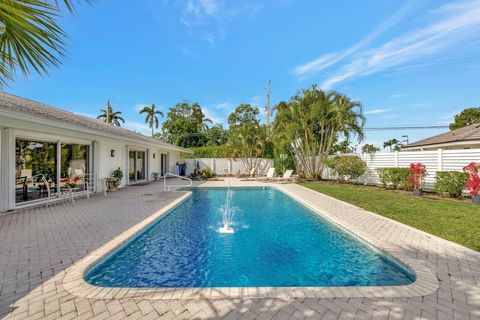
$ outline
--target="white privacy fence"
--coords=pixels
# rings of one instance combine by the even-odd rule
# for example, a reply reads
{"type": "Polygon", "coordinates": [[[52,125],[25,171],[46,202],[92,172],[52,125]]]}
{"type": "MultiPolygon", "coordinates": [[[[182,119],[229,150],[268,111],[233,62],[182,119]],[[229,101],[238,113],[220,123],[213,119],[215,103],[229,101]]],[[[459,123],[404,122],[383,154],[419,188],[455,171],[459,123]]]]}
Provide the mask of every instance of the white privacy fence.
{"type": "MultiPolygon", "coordinates": [[[[445,150],[439,149],[432,151],[416,151],[394,152],[383,152],[371,154],[356,154],[362,159],[366,161],[367,165],[367,171],[364,176],[359,178],[358,182],[369,184],[380,184],[375,168],[402,167],[407,167],[412,163],[416,163],[420,162],[426,165],[428,175],[425,179],[425,189],[433,189],[433,184],[435,180],[436,171],[462,171],[463,167],[467,165],[473,161],[480,162],[480,149],[445,150]]],[[[330,169],[326,168],[323,173],[323,178],[328,179],[332,179],[336,178],[333,174],[330,169]]]]}
{"type": "MultiPolygon", "coordinates": [[[[243,174],[247,171],[243,162],[240,158],[198,158],[194,159],[181,159],[187,164],[186,171],[187,176],[193,173],[198,163],[198,167],[203,171],[206,166],[210,167],[217,175],[224,175],[227,171],[229,175],[230,174],[234,174],[239,171],[243,174]]],[[[260,160],[260,164],[256,173],[260,175],[265,175],[269,168],[273,166],[273,159],[264,158],[260,160]]]]}

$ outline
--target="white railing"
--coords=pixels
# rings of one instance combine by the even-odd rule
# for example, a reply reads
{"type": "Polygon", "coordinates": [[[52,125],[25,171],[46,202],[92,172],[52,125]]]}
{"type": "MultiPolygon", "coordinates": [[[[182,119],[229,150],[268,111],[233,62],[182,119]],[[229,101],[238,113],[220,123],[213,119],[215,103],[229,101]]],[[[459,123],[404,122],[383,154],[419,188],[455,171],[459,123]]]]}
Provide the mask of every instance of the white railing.
{"type": "Polygon", "coordinates": [[[181,187],[188,187],[192,186],[193,183],[192,180],[186,177],[170,173],[166,173],[163,178],[164,178],[164,191],[170,191],[172,187],[176,187],[174,188],[181,187]],[[178,178],[189,181],[189,184],[187,185],[167,185],[167,177],[170,176],[178,178]]]}

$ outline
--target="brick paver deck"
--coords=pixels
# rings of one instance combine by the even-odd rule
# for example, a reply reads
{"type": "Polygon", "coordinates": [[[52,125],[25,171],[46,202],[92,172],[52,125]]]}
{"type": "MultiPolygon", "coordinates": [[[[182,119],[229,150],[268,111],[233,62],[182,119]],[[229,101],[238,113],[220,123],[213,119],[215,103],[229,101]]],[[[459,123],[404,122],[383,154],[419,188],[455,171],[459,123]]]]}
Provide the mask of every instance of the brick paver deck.
{"type": "MultiPolygon", "coordinates": [[[[300,297],[268,298],[221,298],[224,292],[211,292],[211,298],[187,299],[176,299],[175,294],[168,300],[130,298],[126,289],[124,299],[95,299],[79,297],[68,292],[63,285],[65,274],[76,262],[184,194],[182,193],[163,193],[159,184],[127,188],[104,198],[100,196],[78,200],[74,205],[67,203],[1,215],[0,220],[0,316],[9,319],[165,319],[290,319],[384,318],[437,319],[480,319],[480,254],[471,250],[306,189],[296,185],[282,185],[283,189],[303,197],[307,203],[318,208],[330,218],[361,236],[377,241],[391,248],[400,254],[407,255],[433,272],[438,277],[440,288],[427,296],[408,298],[305,298],[300,297]]],[[[121,289],[112,289],[109,295],[119,297],[121,289]]],[[[243,184],[234,180],[233,185],[243,184]]],[[[213,186],[224,182],[212,182],[213,186]]]]}

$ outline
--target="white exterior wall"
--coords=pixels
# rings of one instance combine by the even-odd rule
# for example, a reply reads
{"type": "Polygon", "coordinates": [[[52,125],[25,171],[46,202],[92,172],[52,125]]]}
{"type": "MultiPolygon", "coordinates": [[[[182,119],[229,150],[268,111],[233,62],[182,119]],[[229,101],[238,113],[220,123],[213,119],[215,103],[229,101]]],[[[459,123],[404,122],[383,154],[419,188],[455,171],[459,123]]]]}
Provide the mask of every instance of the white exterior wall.
{"type": "Polygon", "coordinates": [[[84,131],[70,130],[51,126],[47,124],[42,124],[41,120],[30,122],[3,118],[0,114],[0,212],[15,209],[15,138],[21,138],[46,141],[85,144],[90,146],[90,168],[97,177],[97,191],[103,191],[103,184],[99,180],[109,177],[116,168],[121,167],[124,173],[124,177],[120,187],[128,185],[128,147],[146,151],[146,181],[153,180],[152,173],[161,171],[161,153],[167,154],[167,171],[176,173],[175,163],[180,159],[180,151],[163,148],[154,144],[132,142],[122,138],[108,138],[84,131]],[[115,150],[115,156],[111,158],[111,150],[115,150]]]}
{"type": "MultiPolygon", "coordinates": [[[[229,158],[202,158],[192,159],[181,159],[187,163],[186,176],[190,175],[194,170],[197,162],[201,171],[207,166],[211,168],[217,175],[223,175],[227,169],[229,174],[235,174],[238,170],[243,174],[246,170],[245,166],[241,159],[229,158]]],[[[265,175],[270,167],[273,167],[273,160],[271,159],[265,158],[261,160],[257,173],[257,174],[261,175],[265,175]]]]}

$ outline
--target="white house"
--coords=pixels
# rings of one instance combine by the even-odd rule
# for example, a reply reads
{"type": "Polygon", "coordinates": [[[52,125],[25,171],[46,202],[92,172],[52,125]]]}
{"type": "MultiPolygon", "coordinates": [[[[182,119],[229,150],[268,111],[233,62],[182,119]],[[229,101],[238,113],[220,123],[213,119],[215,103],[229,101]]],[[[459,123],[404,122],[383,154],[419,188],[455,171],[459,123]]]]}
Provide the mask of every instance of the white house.
{"type": "Polygon", "coordinates": [[[143,135],[93,119],[5,93],[0,93],[0,211],[6,211],[38,204],[47,200],[47,194],[62,194],[66,183],[73,181],[88,181],[93,191],[103,191],[103,184],[97,182],[112,175],[113,171],[120,167],[124,174],[121,186],[150,181],[155,173],[162,177],[166,172],[176,172],[176,164],[180,157],[180,152],[191,152],[186,149],[159,141],[143,135]]]}

